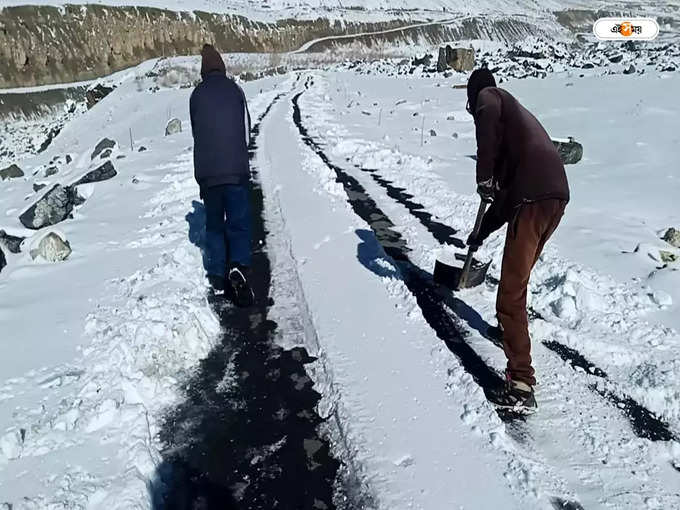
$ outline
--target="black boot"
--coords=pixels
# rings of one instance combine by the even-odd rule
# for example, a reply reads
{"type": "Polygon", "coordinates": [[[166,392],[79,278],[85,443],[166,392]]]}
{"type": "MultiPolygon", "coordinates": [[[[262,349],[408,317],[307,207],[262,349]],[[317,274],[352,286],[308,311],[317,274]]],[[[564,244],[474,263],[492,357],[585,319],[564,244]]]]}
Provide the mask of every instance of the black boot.
{"type": "Polygon", "coordinates": [[[231,289],[231,295],[236,306],[244,308],[252,306],[254,302],[254,294],[247,278],[249,272],[247,267],[236,265],[230,269],[228,278],[231,289]]]}
{"type": "Polygon", "coordinates": [[[523,382],[519,381],[508,380],[504,386],[492,392],[489,396],[489,401],[498,408],[506,409],[523,414],[529,414],[537,411],[537,404],[534,394],[534,390],[532,386],[523,382]]]}

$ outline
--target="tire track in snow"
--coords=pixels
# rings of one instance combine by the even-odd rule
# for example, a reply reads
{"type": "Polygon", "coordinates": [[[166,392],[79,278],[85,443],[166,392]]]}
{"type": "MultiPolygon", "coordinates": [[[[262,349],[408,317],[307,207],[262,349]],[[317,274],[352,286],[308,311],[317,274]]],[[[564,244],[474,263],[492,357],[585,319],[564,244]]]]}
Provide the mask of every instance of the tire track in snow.
{"type": "Polygon", "coordinates": [[[410,213],[420,221],[423,226],[427,229],[440,244],[452,245],[459,248],[464,249],[466,246],[462,240],[454,236],[459,232],[449,225],[439,222],[433,219],[433,215],[427,211],[423,205],[412,200],[414,196],[408,193],[405,188],[397,187],[390,181],[380,176],[377,169],[367,169],[361,168],[361,170],[370,173],[374,181],[385,189],[388,196],[407,208],[410,213]]]}
{"type": "MultiPolygon", "coordinates": [[[[286,351],[275,343],[277,324],[268,318],[271,269],[266,250],[267,233],[263,215],[263,194],[254,167],[251,194],[253,210],[253,273],[251,279],[257,298],[255,306],[248,311],[225,305],[222,299],[212,296],[210,300],[225,329],[223,341],[200,365],[195,376],[186,383],[186,401],[168,414],[160,435],[165,446],[164,462],[158,469],[158,478],[152,489],[154,508],[182,509],[205,508],[235,509],[248,508],[302,508],[333,509],[336,477],[340,464],[331,454],[329,442],[320,436],[318,429],[323,420],[314,409],[320,398],[303,366],[314,361],[302,347],[286,351]]],[[[252,129],[250,157],[254,156],[261,123],[271,109],[286,93],[282,93],[275,98],[252,129]]],[[[188,220],[192,229],[201,229],[205,222],[198,211],[188,220]]]]}
{"type": "MultiPolygon", "coordinates": [[[[336,175],[336,181],[342,185],[346,193],[348,202],[356,214],[368,223],[386,254],[392,258],[402,275],[405,284],[414,297],[426,321],[437,335],[460,361],[465,370],[482,389],[487,397],[490,392],[504,383],[503,379],[493,368],[489,367],[465,340],[467,333],[458,320],[447,312],[443,297],[433,280],[431,275],[411,262],[408,255],[410,250],[404,238],[394,229],[395,225],[370,196],[358,181],[338,166],[332,163],[321,147],[309,134],[302,122],[299,99],[305,92],[300,92],[293,97],[293,120],[304,142],[336,175]]],[[[522,416],[497,410],[499,417],[509,425],[508,431],[520,443],[526,439],[521,428],[522,416]]],[[[548,499],[554,508],[568,510],[584,510],[579,502],[557,496],[552,496],[548,499]]],[[[306,84],[307,89],[311,86],[309,79],[306,84]]]]}

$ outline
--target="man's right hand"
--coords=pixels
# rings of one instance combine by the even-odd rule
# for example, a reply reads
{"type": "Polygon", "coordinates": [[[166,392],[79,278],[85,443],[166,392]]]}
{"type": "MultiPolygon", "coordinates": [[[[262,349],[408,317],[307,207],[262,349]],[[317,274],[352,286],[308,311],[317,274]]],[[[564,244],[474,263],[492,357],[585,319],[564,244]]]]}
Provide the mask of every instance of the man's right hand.
{"type": "Polygon", "coordinates": [[[493,202],[495,194],[495,190],[494,185],[492,179],[478,184],[477,191],[481,198],[483,202],[489,203],[493,202]]]}

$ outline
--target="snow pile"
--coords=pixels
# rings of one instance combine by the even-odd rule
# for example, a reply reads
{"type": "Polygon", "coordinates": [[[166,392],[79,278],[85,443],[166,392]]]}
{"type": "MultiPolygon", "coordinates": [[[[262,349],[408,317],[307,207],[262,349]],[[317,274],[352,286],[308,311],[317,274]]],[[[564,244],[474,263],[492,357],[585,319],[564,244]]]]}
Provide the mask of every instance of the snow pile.
{"type": "MultiPolygon", "coordinates": [[[[165,178],[166,188],[151,201],[152,209],[146,216],[153,225],[141,231],[139,241],[131,242],[130,246],[167,247],[170,239],[174,248],[164,252],[153,266],[109,283],[111,303],[100,307],[86,318],[85,335],[91,341],[81,349],[81,356],[67,365],[44,370],[33,375],[43,389],[58,391],[62,397],[56,405],[18,410],[14,413],[13,424],[0,439],[0,465],[17,460],[53,456],[79,445],[93,444],[115,452],[115,464],[121,467],[118,474],[101,478],[76,468],[55,475],[50,485],[61,486],[53,495],[27,498],[14,508],[43,508],[67,500],[73,505],[99,504],[114,508],[143,507],[148,496],[146,481],[152,477],[158,460],[157,421],[166,407],[175,402],[177,386],[209,351],[219,334],[220,326],[206,302],[204,277],[199,250],[191,244],[185,233],[184,205],[195,193],[190,158],[187,153],[165,178]]],[[[10,399],[18,381],[3,386],[4,397],[10,399]]]]}

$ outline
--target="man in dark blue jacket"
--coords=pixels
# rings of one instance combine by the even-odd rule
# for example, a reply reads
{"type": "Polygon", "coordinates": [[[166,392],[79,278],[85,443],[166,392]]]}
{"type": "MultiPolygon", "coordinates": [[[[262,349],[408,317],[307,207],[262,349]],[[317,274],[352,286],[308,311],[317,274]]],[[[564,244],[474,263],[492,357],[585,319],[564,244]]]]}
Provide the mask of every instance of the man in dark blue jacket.
{"type": "Polygon", "coordinates": [[[206,231],[205,266],[211,286],[216,290],[224,290],[228,281],[235,303],[239,306],[251,306],[254,296],[248,281],[248,275],[251,262],[251,233],[249,197],[250,172],[248,150],[250,139],[250,118],[244,93],[234,80],[227,77],[225,65],[220,55],[213,46],[206,44],[202,50],[201,82],[192,93],[190,101],[190,113],[194,143],[194,171],[206,209],[206,231]]]}

